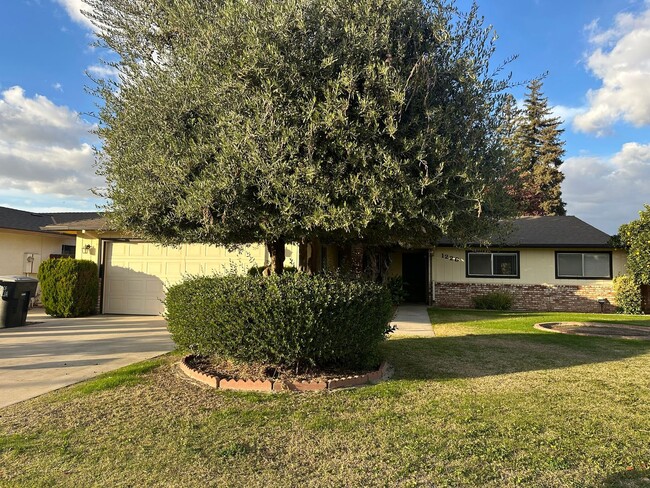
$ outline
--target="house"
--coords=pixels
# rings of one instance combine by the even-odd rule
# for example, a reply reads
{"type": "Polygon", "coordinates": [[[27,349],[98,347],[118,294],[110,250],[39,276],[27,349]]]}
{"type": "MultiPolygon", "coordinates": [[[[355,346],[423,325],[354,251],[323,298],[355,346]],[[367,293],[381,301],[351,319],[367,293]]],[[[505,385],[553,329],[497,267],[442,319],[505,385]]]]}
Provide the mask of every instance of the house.
{"type": "MultiPolygon", "coordinates": [[[[598,312],[614,310],[613,278],[625,273],[626,252],[613,247],[609,235],[573,216],[537,216],[519,218],[507,223],[499,237],[495,237],[490,245],[472,244],[460,249],[444,237],[435,247],[420,249],[389,249],[387,262],[388,276],[401,276],[410,300],[448,308],[474,308],[472,298],[492,292],[507,292],[513,297],[513,310],[598,312]]],[[[336,267],[348,251],[334,246],[318,246],[313,261],[319,264],[319,269],[336,267]]]]}
{"type": "MultiPolygon", "coordinates": [[[[614,310],[613,278],[625,272],[626,253],[611,246],[610,236],[575,217],[524,217],[512,221],[503,237],[495,238],[490,246],[472,245],[459,249],[450,241],[443,239],[435,247],[420,249],[388,249],[385,265],[389,276],[402,276],[411,301],[455,308],[473,308],[472,298],[495,291],[506,292],[513,296],[513,309],[520,310],[600,312],[614,310]]],[[[187,274],[209,274],[234,265],[244,271],[250,267],[268,265],[269,257],[264,245],[252,245],[242,252],[230,252],[222,247],[195,244],[176,247],[165,247],[108,231],[104,218],[97,218],[44,227],[76,236],[76,257],[94,260],[100,266],[101,292],[101,312],[106,313],[161,314],[165,286],[175,283],[187,274]]],[[[351,249],[321,244],[315,241],[308,244],[287,246],[287,258],[291,263],[315,271],[345,267],[351,260],[351,249]]]]}
{"type": "MultiPolygon", "coordinates": [[[[107,227],[106,219],[102,217],[46,225],[45,229],[64,233],[76,240],[75,258],[91,260],[98,264],[100,272],[100,288],[99,307],[100,313],[113,314],[157,315],[164,311],[163,303],[165,288],[178,282],[188,275],[208,275],[235,268],[238,272],[245,273],[253,267],[266,266],[271,262],[265,246],[261,244],[248,246],[238,251],[206,244],[185,244],[178,246],[163,246],[111,231],[107,227]]],[[[297,265],[298,246],[287,246],[285,265],[297,265]]]]}
{"type": "Polygon", "coordinates": [[[11,275],[21,275],[36,276],[41,261],[48,258],[52,255],[75,255],[75,238],[55,231],[43,230],[42,227],[49,225],[96,216],[98,213],[86,212],[40,213],[18,210],[6,207],[0,207],[0,276],[11,275]]]}

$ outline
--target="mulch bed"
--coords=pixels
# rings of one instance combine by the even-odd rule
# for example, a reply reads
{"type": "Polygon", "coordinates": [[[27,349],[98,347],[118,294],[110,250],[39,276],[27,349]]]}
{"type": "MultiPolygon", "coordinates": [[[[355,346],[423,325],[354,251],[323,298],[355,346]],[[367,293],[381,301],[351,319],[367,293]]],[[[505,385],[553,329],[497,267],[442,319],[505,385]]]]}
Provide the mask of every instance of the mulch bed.
{"type": "Polygon", "coordinates": [[[613,324],[590,322],[550,322],[535,324],[536,328],[544,330],[567,334],[576,335],[618,338],[644,340],[650,340],[650,327],[639,326],[618,324],[613,324]]]}
{"type": "Polygon", "coordinates": [[[326,369],[312,368],[297,373],[292,370],[284,369],[262,364],[235,363],[231,361],[202,356],[192,356],[187,358],[188,366],[205,374],[222,379],[233,380],[258,381],[273,380],[314,382],[318,381],[325,382],[329,380],[353,376],[363,375],[377,370],[377,368],[359,369],[332,368],[326,369]]]}

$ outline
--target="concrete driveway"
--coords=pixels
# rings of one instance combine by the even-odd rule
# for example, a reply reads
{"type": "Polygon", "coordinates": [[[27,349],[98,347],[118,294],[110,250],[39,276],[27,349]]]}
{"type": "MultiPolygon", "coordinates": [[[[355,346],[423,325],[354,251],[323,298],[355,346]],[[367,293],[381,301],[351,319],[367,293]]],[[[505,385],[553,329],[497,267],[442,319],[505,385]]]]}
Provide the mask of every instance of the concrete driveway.
{"type": "Polygon", "coordinates": [[[35,309],[28,314],[27,322],[40,322],[21,327],[0,329],[0,407],[19,402],[133,363],[157,356],[173,350],[174,345],[166,328],[166,322],[160,317],[100,315],[86,318],[56,319],[47,316],[42,309],[35,309]]]}

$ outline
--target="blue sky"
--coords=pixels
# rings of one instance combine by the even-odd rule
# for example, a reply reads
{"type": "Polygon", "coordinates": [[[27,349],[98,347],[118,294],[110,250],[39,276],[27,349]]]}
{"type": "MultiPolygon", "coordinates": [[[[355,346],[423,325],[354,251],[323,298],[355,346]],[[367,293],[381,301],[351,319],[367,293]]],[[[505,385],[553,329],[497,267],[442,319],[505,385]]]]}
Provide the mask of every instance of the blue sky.
{"type": "MultiPolygon", "coordinates": [[[[556,114],[565,119],[566,163],[561,167],[567,177],[562,188],[568,212],[610,233],[614,233],[621,224],[636,218],[644,203],[650,203],[650,0],[480,0],[479,11],[499,35],[494,64],[513,55],[520,56],[508,66],[514,80],[523,82],[547,72],[543,90],[556,114]]],[[[94,174],[92,145],[98,143],[89,132],[95,122],[90,115],[97,101],[83,88],[90,83],[85,72],[100,73],[99,52],[91,47],[92,29],[79,12],[82,0],[10,0],[0,6],[0,205],[32,210],[93,210],[101,202],[88,189],[102,186],[102,180],[94,174]]],[[[523,99],[524,87],[515,87],[512,92],[523,99]]],[[[458,0],[458,6],[469,6],[469,0],[458,0]]]]}

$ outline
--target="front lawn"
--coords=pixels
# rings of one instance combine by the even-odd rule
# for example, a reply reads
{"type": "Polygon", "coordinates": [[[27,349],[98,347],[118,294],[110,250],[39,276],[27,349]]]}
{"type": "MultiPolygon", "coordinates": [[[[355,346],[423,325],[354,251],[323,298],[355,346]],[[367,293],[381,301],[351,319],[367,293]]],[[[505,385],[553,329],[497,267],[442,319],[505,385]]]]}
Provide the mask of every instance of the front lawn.
{"type": "Polygon", "coordinates": [[[573,314],[526,314],[494,312],[430,310],[436,338],[394,338],[382,345],[386,356],[396,370],[394,380],[375,386],[323,394],[260,394],[219,392],[195,386],[180,377],[172,364],[179,359],[174,354],[118,374],[114,382],[109,376],[93,381],[0,410],[0,485],[55,486],[397,486],[650,486],[650,342],[562,335],[533,329],[534,322],[597,321],[650,325],[650,318],[573,314]]]}

